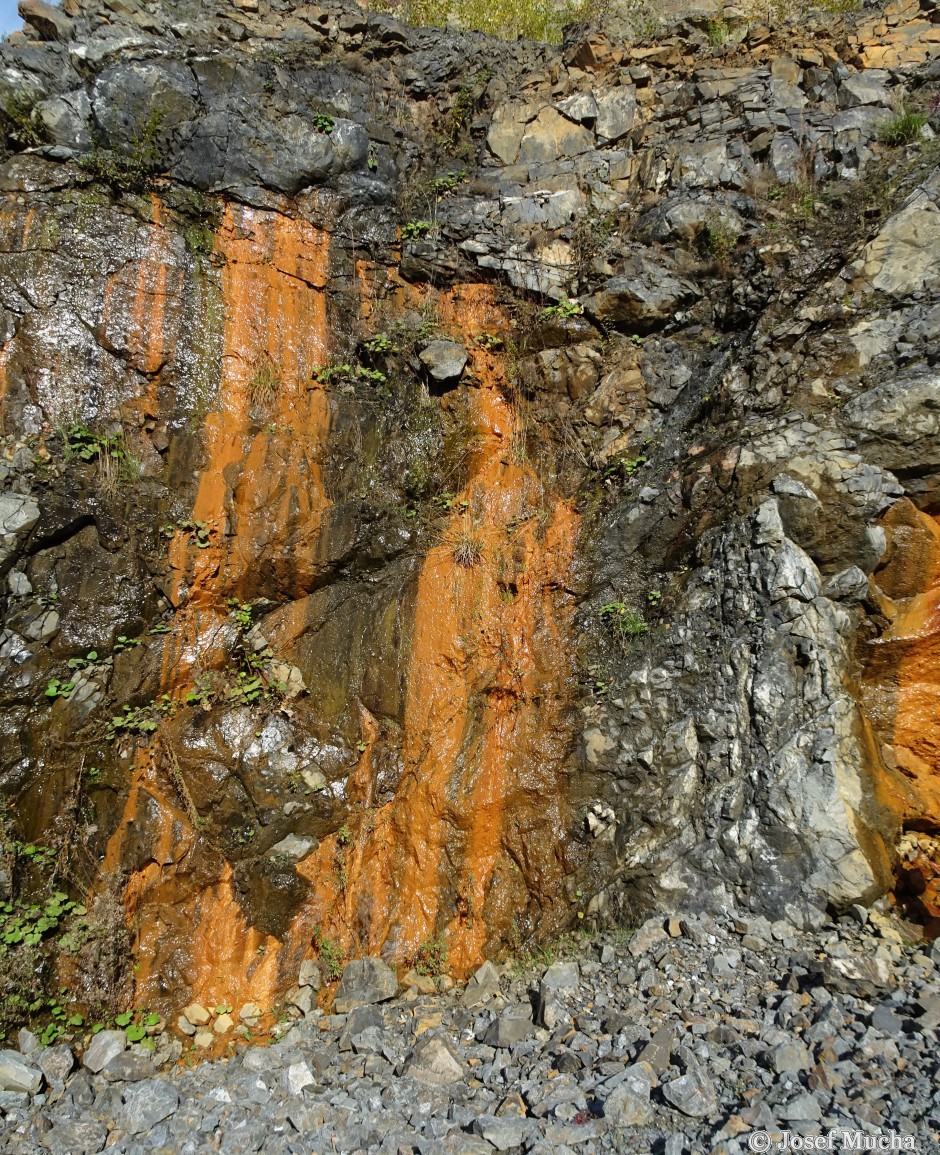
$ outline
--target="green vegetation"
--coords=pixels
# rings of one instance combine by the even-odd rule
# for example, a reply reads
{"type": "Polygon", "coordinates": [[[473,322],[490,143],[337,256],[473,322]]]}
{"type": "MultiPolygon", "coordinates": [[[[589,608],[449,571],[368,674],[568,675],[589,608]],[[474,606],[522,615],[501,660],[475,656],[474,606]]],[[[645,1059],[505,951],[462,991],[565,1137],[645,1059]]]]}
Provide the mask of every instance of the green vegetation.
{"type": "Polygon", "coordinates": [[[722,46],[728,42],[730,35],[730,31],[726,22],[722,19],[709,19],[706,28],[706,32],[710,45],[717,47],[722,46]]]}
{"type": "Polygon", "coordinates": [[[45,142],[46,136],[43,124],[34,115],[36,99],[30,92],[14,92],[7,96],[0,107],[7,141],[16,148],[24,149],[37,147],[45,142]]]}
{"type": "Polygon", "coordinates": [[[446,967],[449,947],[446,932],[440,932],[420,945],[414,960],[413,965],[418,974],[430,977],[437,977],[443,975],[446,971],[446,967]]]}
{"type": "Polygon", "coordinates": [[[615,638],[622,648],[626,647],[629,641],[648,632],[649,627],[639,610],[635,609],[620,601],[615,601],[602,606],[598,612],[600,619],[606,620],[612,631],[615,638]]]}
{"type": "Polygon", "coordinates": [[[48,684],[44,692],[44,696],[51,699],[60,698],[68,699],[75,688],[75,683],[70,681],[63,682],[58,679],[51,679],[48,684]]]}
{"type": "MultiPolygon", "coordinates": [[[[185,519],[179,522],[166,524],[161,529],[162,535],[167,538],[172,538],[176,532],[186,532],[190,534],[192,544],[201,549],[208,548],[211,543],[209,524],[201,520],[185,519]]],[[[168,628],[154,627],[149,633],[168,632],[168,628]]]]}
{"type": "Polygon", "coordinates": [[[465,172],[462,170],[447,173],[443,175],[432,179],[431,184],[431,189],[439,198],[447,195],[455,191],[466,178],[465,172]]]}
{"type": "Polygon", "coordinates": [[[564,25],[575,20],[590,20],[606,7],[604,0],[586,0],[582,3],[553,4],[550,0],[403,0],[399,3],[386,0],[380,6],[393,11],[397,17],[413,25],[442,27],[450,25],[465,29],[472,29],[507,40],[527,39],[556,44],[561,42],[564,25]]]}
{"type": "Polygon", "coordinates": [[[344,959],[343,951],[331,940],[322,933],[320,929],[316,928],[313,934],[313,943],[318,952],[318,958],[328,983],[338,981],[342,974],[344,959]]]}
{"type": "Polygon", "coordinates": [[[538,314],[538,320],[542,322],[557,319],[569,319],[583,314],[583,307],[579,302],[564,298],[556,304],[544,307],[538,314]]]}
{"type": "Polygon", "coordinates": [[[123,441],[123,433],[119,432],[110,435],[96,434],[84,423],[78,422],[68,426],[63,435],[65,443],[66,460],[77,459],[89,463],[107,455],[114,460],[122,460],[126,457],[123,441]]]}
{"type": "Polygon", "coordinates": [[[155,110],[144,130],[124,146],[117,148],[108,148],[97,145],[89,155],[79,160],[79,166],[94,179],[106,184],[115,192],[124,193],[145,191],[150,182],[150,178],[160,171],[162,164],[161,154],[157,144],[157,137],[163,114],[155,110]]]}
{"type": "Polygon", "coordinates": [[[912,143],[919,138],[922,129],[927,122],[927,116],[903,107],[894,117],[880,128],[878,135],[880,140],[891,146],[897,146],[912,143]]]}
{"type": "Polygon", "coordinates": [[[426,220],[408,221],[402,226],[401,233],[402,240],[416,240],[421,238],[431,231],[433,227],[432,222],[426,220]]]}
{"type": "Polygon", "coordinates": [[[324,113],[315,113],[312,119],[312,126],[317,132],[328,135],[334,130],[335,124],[334,118],[328,114],[324,113]]]}

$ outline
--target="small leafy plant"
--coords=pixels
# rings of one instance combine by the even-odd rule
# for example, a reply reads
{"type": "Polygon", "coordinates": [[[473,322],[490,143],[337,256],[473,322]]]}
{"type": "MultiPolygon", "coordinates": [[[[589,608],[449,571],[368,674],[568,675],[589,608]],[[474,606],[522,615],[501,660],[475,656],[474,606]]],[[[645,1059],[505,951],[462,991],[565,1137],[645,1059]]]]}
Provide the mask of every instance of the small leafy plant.
{"type": "Polygon", "coordinates": [[[608,622],[616,639],[620,643],[621,647],[625,647],[629,640],[647,633],[649,628],[641,613],[637,610],[620,601],[615,601],[602,606],[598,612],[600,618],[608,622]]]}
{"type": "Polygon", "coordinates": [[[44,692],[44,696],[51,699],[61,698],[68,699],[75,688],[75,683],[70,681],[63,682],[58,679],[53,678],[48,683],[44,692]]]}
{"type": "Polygon", "coordinates": [[[559,303],[544,307],[538,314],[538,321],[547,321],[555,319],[569,319],[583,314],[583,306],[578,302],[564,297],[559,303]]]}
{"type": "Polygon", "coordinates": [[[426,220],[408,221],[402,226],[401,233],[402,240],[410,241],[420,239],[430,232],[433,226],[431,222],[426,220]]]}
{"type": "Polygon", "coordinates": [[[331,115],[321,112],[313,115],[311,123],[314,129],[319,133],[328,135],[333,132],[335,125],[334,119],[331,115]]]}
{"type": "Polygon", "coordinates": [[[439,197],[445,196],[455,191],[466,178],[464,170],[451,172],[435,178],[431,182],[431,187],[433,192],[439,197]]]}

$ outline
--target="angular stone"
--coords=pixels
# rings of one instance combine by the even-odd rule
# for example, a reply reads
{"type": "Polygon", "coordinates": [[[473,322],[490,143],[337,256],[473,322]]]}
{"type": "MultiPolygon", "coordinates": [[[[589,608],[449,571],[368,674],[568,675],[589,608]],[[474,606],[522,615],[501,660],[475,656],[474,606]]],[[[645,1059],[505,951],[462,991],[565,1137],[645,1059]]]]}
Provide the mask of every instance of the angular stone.
{"type": "Polygon", "coordinates": [[[44,2],[44,0],[19,0],[18,12],[23,21],[31,26],[44,39],[65,43],[72,37],[73,21],[66,16],[60,8],[44,2]]]}
{"type": "Polygon", "coordinates": [[[798,1096],[778,1110],[779,1117],[791,1122],[815,1122],[822,1118],[822,1110],[818,1101],[815,1096],[807,1092],[798,1096]]]}
{"type": "Polygon", "coordinates": [[[620,87],[606,92],[594,91],[597,108],[597,115],[595,123],[595,133],[602,142],[609,143],[619,139],[631,131],[634,126],[636,115],[636,99],[635,90],[631,87],[620,87]]]}
{"type": "Polygon", "coordinates": [[[234,1026],[234,1019],[230,1013],[223,1013],[217,1017],[213,1025],[213,1029],[216,1034],[221,1035],[227,1034],[234,1026]]]}
{"type": "Polygon", "coordinates": [[[610,277],[585,304],[587,313],[601,321],[635,333],[644,334],[662,328],[675,319],[676,315],[696,300],[700,293],[692,282],[672,276],[665,268],[655,266],[650,262],[637,263],[635,275],[610,277]]]}
{"type": "Polygon", "coordinates": [[[644,1047],[639,1056],[638,1062],[649,1064],[653,1071],[659,1074],[665,1071],[670,1065],[674,1039],[674,1031],[667,1023],[658,1028],[650,1042],[644,1047]]]}
{"type": "Polygon", "coordinates": [[[779,1074],[798,1074],[804,1071],[808,1071],[812,1066],[812,1059],[806,1046],[798,1041],[782,1042],[769,1051],[769,1059],[772,1069],[779,1074]]]}
{"type": "Polygon", "coordinates": [[[577,962],[556,962],[546,970],[540,982],[540,988],[543,999],[549,992],[557,994],[568,994],[573,993],[578,989],[580,982],[580,972],[577,962]]]}
{"type": "Polygon", "coordinates": [[[444,1039],[435,1035],[423,1034],[419,1039],[411,1056],[406,1063],[404,1073],[424,1084],[431,1086],[447,1086],[463,1079],[464,1071],[450,1047],[444,1039]]]}
{"type": "Polygon", "coordinates": [[[497,1018],[488,1028],[484,1037],[484,1044],[501,1048],[512,1047],[530,1037],[534,1030],[530,1007],[519,1005],[508,1010],[497,1018]]]}
{"type": "Polygon", "coordinates": [[[51,1087],[58,1089],[64,1087],[66,1080],[75,1067],[75,1057],[70,1047],[64,1043],[59,1045],[43,1048],[36,1058],[39,1066],[51,1087]]]}
{"type": "Polygon", "coordinates": [[[356,1007],[385,1001],[394,997],[398,990],[398,981],[394,971],[381,959],[370,957],[351,961],[345,966],[334,1001],[334,1009],[337,1014],[344,1014],[356,1007]]]}
{"type": "Polygon", "coordinates": [[[298,982],[299,987],[310,987],[314,990],[320,990],[322,983],[321,973],[318,964],[312,960],[307,959],[301,963],[298,982]]]}
{"type": "Polygon", "coordinates": [[[646,921],[633,935],[630,940],[628,949],[633,957],[637,958],[646,953],[658,944],[668,941],[668,937],[663,928],[662,919],[654,917],[646,921]]]}
{"type": "Polygon", "coordinates": [[[847,958],[826,958],[820,965],[822,985],[832,992],[868,997],[890,988],[893,982],[890,967],[883,958],[864,958],[855,956],[847,958]]]}
{"type": "Polygon", "coordinates": [[[569,120],[551,107],[547,106],[541,110],[536,118],[527,124],[519,146],[517,161],[521,164],[557,161],[559,157],[571,157],[590,151],[594,148],[594,135],[588,129],[569,120]]]}
{"type": "Polygon", "coordinates": [[[196,1034],[196,1028],[183,1014],[177,1017],[177,1028],[184,1034],[191,1037],[196,1034]]]}
{"type": "Polygon", "coordinates": [[[290,1065],[287,1069],[285,1077],[288,1090],[293,1095],[300,1095],[305,1087],[314,1085],[316,1081],[307,1062],[299,1062],[290,1065]]]}
{"type": "Polygon", "coordinates": [[[44,1074],[18,1052],[5,1049],[0,1051],[0,1090],[33,1094],[37,1094],[41,1088],[44,1074]]]}
{"type": "Polygon", "coordinates": [[[536,1119],[512,1117],[500,1117],[483,1115],[473,1121],[473,1132],[484,1139],[499,1151],[507,1151],[522,1147],[525,1142],[537,1127],[536,1119]]]}
{"type": "Polygon", "coordinates": [[[420,352],[419,357],[434,380],[441,382],[452,381],[459,378],[465,367],[468,359],[466,351],[462,346],[454,342],[443,340],[438,340],[430,343],[420,352]]]}
{"type": "Polygon", "coordinates": [[[604,1116],[613,1127],[635,1127],[642,1126],[649,1122],[652,1114],[650,1095],[652,1083],[649,1070],[644,1064],[635,1064],[625,1070],[623,1079],[607,1098],[604,1104],[604,1116]]]}
{"type": "MultiPolygon", "coordinates": [[[[295,862],[305,857],[316,845],[316,839],[309,837],[303,837],[290,833],[269,849],[268,855],[272,857],[280,857],[295,862]]],[[[274,680],[283,683],[272,669],[272,676],[274,680]]]]}
{"type": "Polygon", "coordinates": [[[697,1071],[687,1073],[679,1078],[663,1085],[663,1094],[667,1101],[678,1110],[691,1117],[706,1117],[716,1112],[718,1107],[717,1099],[714,1088],[710,1081],[703,1073],[697,1071]]]}
{"type": "Polygon", "coordinates": [[[104,1030],[95,1035],[82,1057],[82,1065],[94,1073],[98,1073],[114,1058],[125,1050],[127,1046],[127,1040],[124,1030],[104,1030]]]}
{"type": "Polygon", "coordinates": [[[194,1003],[183,1008],[182,1013],[191,1024],[195,1027],[203,1026],[209,1023],[211,1017],[208,1010],[200,1004],[194,1003]]]}
{"type": "Polygon", "coordinates": [[[117,1055],[102,1069],[101,1074],[109,1081],[116,1081],[139,1082],[153,1077],[156,1073],[154,1066],[150,1059],[145,1056],[135,1052],[126,1051],[117,1055]]]}
{"type": "Polygon", "coordinates": [[[96,1155],[104,1149],[107,1136],[107,1129],[102,1123],[89,1119],[55,1123],[50,1130],[41,1135],[39,1140],[43,1148],[55,1155],[96,1155]]]}
{"type": "Polygon", "coordinates": [[[154,1079],[134,1084],[125,1090],[123,1096],[123,1105],[117,1113],[117,1124],[131,1136],[146,1133],[163,1120],[171,1116],[179,1107],[180,1097],[175,1087],[165,1079],[154,1079]]]}

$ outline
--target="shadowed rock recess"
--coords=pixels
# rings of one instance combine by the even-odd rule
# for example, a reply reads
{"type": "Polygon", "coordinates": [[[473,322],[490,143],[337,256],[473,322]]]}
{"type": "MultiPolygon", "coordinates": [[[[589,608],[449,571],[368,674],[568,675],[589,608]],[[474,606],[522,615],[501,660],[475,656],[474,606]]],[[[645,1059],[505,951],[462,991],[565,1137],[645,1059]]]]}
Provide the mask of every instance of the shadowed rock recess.
{"type": "MultiPolygon", "coordinates": [[[[940,931],[940,208],[935,130],[940,88],[940,25],[933,0],[767,24],[713,4],[673,16],[651,37],[648,19],[569,26],[559,47],[407,26],[386,14],[273,0],[66,0],[61,9],[23,0],[25,28],[0,46],[0,414],[0,755],[7,1027],[71,1003],[91,1022],[132,1006],[178,1028],[207,1052],[229,1046],[228,1031],[267,1030],[282,1007],[313,1014],[315,969],[327,990],[348,959],[373,959],[342,998],[415,967],[459,979],[579,925],[601,932],[669,913],[781,921],[801,935],[853,906],[900,912],[913,939],[940,931]]],[[[173,1112],[169,1083],[123,1108],[126,1135],[173,1112]]],[[[444,1083],[455,1058],[442,1050],[426,1060],[444,1083]]]]}

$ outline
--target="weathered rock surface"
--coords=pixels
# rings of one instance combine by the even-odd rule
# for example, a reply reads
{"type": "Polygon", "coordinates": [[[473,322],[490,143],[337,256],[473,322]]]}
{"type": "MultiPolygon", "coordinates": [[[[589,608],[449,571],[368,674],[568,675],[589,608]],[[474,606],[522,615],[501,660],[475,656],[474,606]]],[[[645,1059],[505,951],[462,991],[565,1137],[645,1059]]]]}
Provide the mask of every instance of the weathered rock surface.
{"type": "MultiPolygon", "coordinates": [[[[889,892],[933,934],[940,914],[940,736],[936,695],[938,183],[933,155],[940,48],[933,5],[912,2],[770,29],[730,12],[725,44],[697,13],[678,13],[651,39],[626,20],[574,29],[559,48],[414,28],[352,6],[72,0],[61,10],[29,0],[26,29],[1,46],[0,576],[0,790],[10,804],[11,838],[32,857],[3,867],[2,891],[44,900],[52,862],[118,943],[110,953],[70,934],[76,954],[42,960],[42,981],[90,1004],[104,988],[167,1017],[181,1046],[222,1051],[279,1009],[306,1024],[318,983],[297,978],[305,961],[328,981],[347,964],[334,1006],[338,1017],[392,998],[398,982],[391,968],[479,974],[458,996],[486,1065],[553,1037],[565,1079],[588,1067],[567,999],[584,972],[548,975],[537,997],[505,1003],[485,959],[574,925],[640,924],[628,962],[638,983],[675,938],[657,911],[731,913],[798,933],[889,892]],[[927,121],[905,138],[894,111],[913,99],[927,121]]],[[[664,1042],[655,1071],[690,1120],[710,1115],[709,1081],[664,1042]]],[[[380,1018],[343,1037],[361,1069],[410,1061],[380,1018]]],[[[879,966],[836,957],[815,973],[863,998],[895,994],[879,966]]],[[[147,1073],[106,1031],[83,1053],[84,1081],[147,1073]]],[[[531,1142],[498,1102],[484,1103],[490,1145],[531,1142]]],[[[578,1095],[545,1109],[560,1149],[589,1103],[578,1095]]],[[[737,983],[746,964],[730,947],[709,960],[708,981],[737,983]]],[[[773,1105],[809,1121],[798,1094],[773,1105]]],[[[300,1069],[296,1112],[315,1094],[300,1069]]],[[[454,1074],[439,1047],[430,1074],[454,1074]]],[[[621,1115],[644,1111],[624,1090],[621,1115]]]]}

